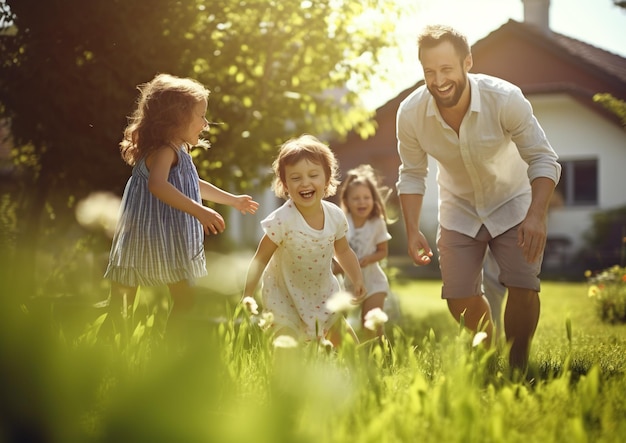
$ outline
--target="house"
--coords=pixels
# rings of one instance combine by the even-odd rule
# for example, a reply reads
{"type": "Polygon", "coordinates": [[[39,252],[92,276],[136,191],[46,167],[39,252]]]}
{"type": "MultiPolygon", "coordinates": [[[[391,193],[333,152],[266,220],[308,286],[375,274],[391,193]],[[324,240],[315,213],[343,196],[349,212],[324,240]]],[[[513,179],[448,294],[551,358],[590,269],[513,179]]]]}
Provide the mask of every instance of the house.
{"type": "MultiPolygon", "coordinates": [[[[532,104],[535,114],[559,156],[563,172],[549,216],[548,239],[544,261],[544,274],[552,270],[558,273],[568,270],[582,275],[580,267],[593,266],[593,261],[581,260],[579,255],[586,245],[585,238],[592,228],[594,213],[626,206],[626,133],[618,118],[593,101],[594,93],[609,93],[620,100],[626,100],[626,59],[583,42],[551,31],[549,27],[549,0],[524,0],[524,22],[509,21],[474,44],[472,50],[474,64],[472,71],[498,76],[518,85],[532,104]]],[[[396,111],[401,101],[424,82],[420,81],[376,110],[377,134],[363,141],[355,134],[350,134],[344,141],[331,144],[339,157],[342,172],[362,163],[369,163],[377,168],[387,186],[394,187],[400,162],[396,149],[395,126],[396,111]]],[[[434,246],[437,223],[436,163],[431,160],[421,221],[422,230],[434,246]]],[[[626,215],[613,228],[614,236],[611,243],[613,265],[626,246],[626,215]]],[[[392,226],[391,254],[406,255],[404,228],[401,221],[392,226]]],[[[397,209],[397,198],[389,204],[397,209]]]]}

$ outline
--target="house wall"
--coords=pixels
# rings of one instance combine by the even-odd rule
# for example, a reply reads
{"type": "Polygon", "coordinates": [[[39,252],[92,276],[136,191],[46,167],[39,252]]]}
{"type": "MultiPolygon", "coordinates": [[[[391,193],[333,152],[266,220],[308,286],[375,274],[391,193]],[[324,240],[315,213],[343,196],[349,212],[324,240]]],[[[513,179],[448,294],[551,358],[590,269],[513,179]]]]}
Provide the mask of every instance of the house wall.
{"type": "Polygon", "coordinates": [[[530,98],[536,115],[561,161],[594,158],[598,159],[598,204],[591,206],[560,207],[552,208],[549,215],[548,235],[554,238],[569,239],[570,245],[561,251],[564,259],[572,259],[585,244],[585,237],[592,225],[594,212],[626,206],[625,178],[626,164],[626,132],[617,126],[565,94],[556,94],[548,96],[544,95],[530,98]]]}

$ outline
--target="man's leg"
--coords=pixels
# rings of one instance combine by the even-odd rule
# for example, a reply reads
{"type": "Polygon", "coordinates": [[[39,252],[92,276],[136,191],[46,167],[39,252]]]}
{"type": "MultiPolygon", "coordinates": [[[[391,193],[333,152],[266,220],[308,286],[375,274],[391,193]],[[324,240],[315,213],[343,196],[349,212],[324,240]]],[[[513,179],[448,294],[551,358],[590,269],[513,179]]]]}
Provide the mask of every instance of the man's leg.
{"type": "Polygon", "coordinates": [[[490,234],[483,225],[474,238],[457,232],[440,227],[439,233],[438,244],[443,285],[442,290],[442,298],[447,300],[448,307],[453,317],[459,322],[463,319],[464,325],[475,333],[481,331],[487,333],[488,338],[486,343],[491,344],[493,333],[493,322],[489,305],[486,298],[482,295],[481,278],[482,269],[488,244],[491,239],[490,234]]]}
{"type": "Polygon", "coordinates": [[[487,332],[487,340],[484,342],[490,345],[493,332],[493,326],[489,304],[485,298],[479,295],[469,297],[456,299],[448,299],[447,301],[449,310],[455,319],[459,322],[463,316],[464,325],[469,329],[475,333],[481,331],[487,332]]]}
{"type": "Polygon", "coordinates": [[[511,348],[509,358],[509,363],[512,369],[526,370],[528,362],[531,342],[537,327],[540,311],[540,302],[538,293],[531,289],[510,287],[504,314],[504,326],[507,342],[511,343],[511,348]]]}

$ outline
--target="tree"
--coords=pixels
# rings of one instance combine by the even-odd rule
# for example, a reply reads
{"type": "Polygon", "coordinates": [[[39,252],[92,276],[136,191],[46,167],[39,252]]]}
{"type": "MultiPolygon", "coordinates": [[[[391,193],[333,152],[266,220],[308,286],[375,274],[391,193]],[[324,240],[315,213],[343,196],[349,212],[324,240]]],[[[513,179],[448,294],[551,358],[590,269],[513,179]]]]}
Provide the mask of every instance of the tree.
{"type": "Polygon", "coordinates": [[[599,103],[606,109],[610,112],[617,116],[620,120],[622,125],[626,128],[626,102],[615,97],[608,93],[598,93],[593,96],[593,101],[599,103]]]}
{"type": "Polygon", "coordinates": [[[192,31],[192,53],[198,58],[185,61],[194,65],[194,74],[214,91],[214,98],[209,105],[211,117],[224,124],[214,128],[213,137],[215,148],[207,153],[205,165],[217,166],[229,172],[228,177],[252,176],[259,165],[269,165],[278,145],[287,137],[304,132],[310,132],[320,135],[344,135],[354,128],[365,136],[375,131],[367,113],[359,104],[358,92],[345,89],[350,80],[365,85],[378,68],[377,53],[390,44],[391,26],[386,17],[367,25],[359,22],[368,11],[377,7],[384,11],[384,5],[375,1],[316,1],[247,0],[240,3],[229,0],[204,2],[204,17],[192,31]],[[247,12],[242,14],[241,8],[246,8],[247,12]]]}
{"type": "MultiPolygon", "coordinates": [[[[117,145],[128,112],[134,100],[136,84],[152,76],[155,71],[166,70],[182,73],[186,71],[180,61],[180,48],[185,40],[185,31],[197,17],[176,12],[181,8],[175,0],[135,1],[89,1],[66,0],[51,2],[41,2],[30,0],[7,0],[2,11],[5,17],[1,22],[13,24],[17,31],[14,35],[3,36],[0,42],[0,51],[3,55],[0,67],[0,101],[4,117],[9,117],[19,169],[11,188],[17,216],[16,250],[19,256],[13,263],[23,269],[30,269],[35,262],[33,253],[40,245],[40,234],[52,231],[60,236],[59,227],[75,201],[94,189],[102,189],[115,182],[122,183],[128,171],[119,160],[117,145]],[[174,12],[166,20],[162,11],[174,12]]],[[[24,278],[24,283],[31,283],[32,279],[24,278]]]]}
{"type": "Polygon", "coordinates": [[[198,153],[197,164],[208,179],[217,184],[245,188],[259,172],[259,166],[269,166],[277,145],[289,136],[308,131],[318,135],[343,134],[355,128],[366,134],[374,131],[367,112],[359,107],[358,94],[344,88],[350,82],[365,86],[377,70],[377,57],[381,50],[393,44],[393,17],[381,13],[367,14],[368,10],[388,11],[387,3],[374,0],[184,0],[58,0],[50,3],[37,0],[4,0],[0,5],[0,26],[13,25],[17,31],[14,35],[0,35],[0,116],[10,118],[16,153],[22,173],[15,177],[12,195],[18,210],[18,251],[31,251],[38,246],[38,234],[55,227],[76,201],[94,189],[110,189],[120,193],[129,171],[119,159],[117,145],[136,96],[136,86],[160,72],[196,77],[214,91],[208,110],[212,119],[224,124],[213,127],[210,136],[215,148],[198,153]]]}

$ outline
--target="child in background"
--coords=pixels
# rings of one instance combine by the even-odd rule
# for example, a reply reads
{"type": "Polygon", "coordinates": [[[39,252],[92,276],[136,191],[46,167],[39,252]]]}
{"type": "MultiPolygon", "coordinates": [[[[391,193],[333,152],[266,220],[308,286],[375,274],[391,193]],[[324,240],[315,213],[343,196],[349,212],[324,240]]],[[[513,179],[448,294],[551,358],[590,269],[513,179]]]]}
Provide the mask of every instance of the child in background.
{"type": "Polygon", "coordinates": [[[206,116],[209,92],[203,85],[192,79],[175,77],[167,74],[158,74],[152,81],[139,86],[140,93],[136,108],[130,118],[120,145],[121,154],[126,163],[133,167],[132,174],[125,187],[105,278],[111,281],[109,312],[115,328],[126,323],[139,286],[168,285],[173,303],[170,318],[175,319],[193,306],[193,280],[207,274],[204,251],[204,236],[224,232],[225,223],[219,212],[202,205],[202,199],[231,206],[243,213],[255,213],[259,205],[250,196],[230,194],[199,178],[198,174],[189,152],[191,147],[197,145],[208,147],[208,142],[199,138],[208,125],[206,116]]]}
{"type": "Polygon", "coordinates": [[[365,294],[360,267],[355,253],[350,249],[346,236],[348,225],[343,211],[336,205],[322,199],[335,194],[337,185],[337,161],[330,148],[311,135],[304,135],[283,144],[273,166],[275,176],[273,187],[276,195],[288,200],[261,222],[265,233],[250,264],[245,283],[244,298],[253,296],[259,281],[262,277],[262,300],[265,310],[273,313],[275,335],[290,335],[298,339],[311,340],[329,339],[336,347],[341,342],[341,321],[350,328],[343,316],[328,309],[326,301],[340,290],[340,286],[331,269],[333,254],[353,282],[354,303],[358,303],[365,294]]]}
{"type": "MultiPolygon", "coordinates": [[[[385,202],[388,192],[384,195],[386,189],[380,187],[374,170],[370,165],[362,165],[349,171],[341,187],[340,194],[340,204],[347,216],[349,229],[347,236],[350,245],[357,255],[360,264],[366,290],[366,295],[361,308],[361,324],[365,325],[366,314],[376,308],[383,310],[385,299],[390,290],[387,278],[379,262],[388,256],[388,242],[391,237],[386,226],[388,222],[385,207],[385,202]]],[[[385,333],[382,323],[375,332],[380,338],[385,333]]],[[[346,289],[351,290],[353,285],[349,277],[345,281],[346,289]]]]}

